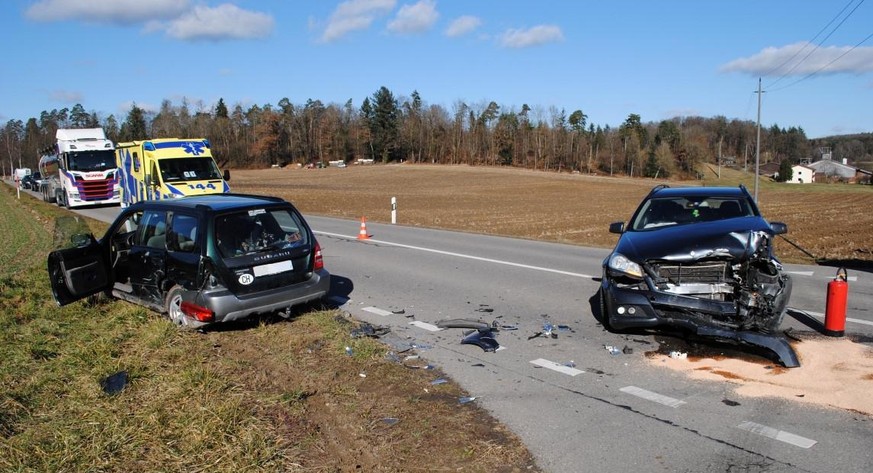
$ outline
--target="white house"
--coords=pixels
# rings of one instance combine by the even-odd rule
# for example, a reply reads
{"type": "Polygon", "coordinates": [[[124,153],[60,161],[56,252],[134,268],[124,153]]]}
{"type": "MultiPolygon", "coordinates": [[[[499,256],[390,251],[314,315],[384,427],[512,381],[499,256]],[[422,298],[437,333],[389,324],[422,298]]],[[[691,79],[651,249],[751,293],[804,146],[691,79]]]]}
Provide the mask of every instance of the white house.
{"type": "Polygon", "coordinates": [[[786,182],[793,183],[812,183],[815,172],[815,170],[807,166],[803,165],[793,165],[792,168],[792,178],[786,182]]]}

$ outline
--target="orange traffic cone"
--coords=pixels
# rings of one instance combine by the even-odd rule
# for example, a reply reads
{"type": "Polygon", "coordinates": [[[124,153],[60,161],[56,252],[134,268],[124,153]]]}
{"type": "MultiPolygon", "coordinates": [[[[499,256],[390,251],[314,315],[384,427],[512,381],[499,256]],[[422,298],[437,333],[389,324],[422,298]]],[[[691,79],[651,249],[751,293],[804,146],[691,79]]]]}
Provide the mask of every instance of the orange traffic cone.
{"type": "Polygon", "coordinates": [[[366,225],[366,221],[365,217],[361,217],[361,221],[359,234],[357,239],[362,240],[366,240],[370,238],[370,237],[367,232],[366,225]]]}

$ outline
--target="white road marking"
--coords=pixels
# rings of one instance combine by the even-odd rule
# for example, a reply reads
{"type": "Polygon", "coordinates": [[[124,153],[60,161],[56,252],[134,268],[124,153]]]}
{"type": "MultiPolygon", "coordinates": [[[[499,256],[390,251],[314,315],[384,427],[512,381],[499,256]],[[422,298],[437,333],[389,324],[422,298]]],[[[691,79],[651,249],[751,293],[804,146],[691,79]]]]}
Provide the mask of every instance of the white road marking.
{"type": "Polygon", "coordinates": [[[531,364],[572,376],[584,373],[584,371],[580,370],[560,364],[555,362],[540,358],[535,360],[530,361],[531,364]]]}
{"type": "Polygon", "coordinates": [[[803,448],[810,448],[817,443],[817,441],[760,424],[749,421],[745,421],[736,427],[759,435],[777,440],[796,446],[803,448]]]}
{"type": "Polygon", "coordinates": [[[675,408],[685,403],[685,401],[679,400],[634,386],[628,386],[620,389],[620,391],[629,394],[651,401],[670,407],[675,408]]]}
{"type": "MultiPolygon", "coordinates": [[[[824,313],[802,310],[800,309],[790,308],[793,310],[812,316],[822,319],[826,318],[824,313]]],[[[873,326],[873,322],[865,320],[858,319],[846,317],[846,321],[849,322],[873,326]]]]}
{"type": "Polygon", "coordinates": [[[392,314],[392,312],[388,311],[375,307],[366,307],[361,310],[368,312],[378,315],[383,316],[387,316],[392,314]]]}
{"type": "MultiPolygon", "coordinates": [[[[528,265],[513,262],[482,257],[427,248],[414,246],[379,240],[369,239],[368,242],[376,243],[415,250],[463,258],[515,267],[559,274],[569,276],[587,279],[592,279],[593,276],[584,274],[559,270],[550,268],[528,265]]],[[[332,233],[316,231],[315,233],[339,238],[350,239],[356,239],[358,237],[332,233]]]]}
{"type": "MultiPolygon", "coordinates": [[[[785,272],[790,274],[804,276],[808,276],[810,277],[814,275],[814,271],[785,271],[785,272]]],[[[857,276],[848,276],[846,281],[857,281],[857,276]]]]}
{"type": "Polygon", "coordinates": [[[436,325],[431,324],[421,321],[413,321],[408,324],[433,332],[444,330],[436,325]]]}

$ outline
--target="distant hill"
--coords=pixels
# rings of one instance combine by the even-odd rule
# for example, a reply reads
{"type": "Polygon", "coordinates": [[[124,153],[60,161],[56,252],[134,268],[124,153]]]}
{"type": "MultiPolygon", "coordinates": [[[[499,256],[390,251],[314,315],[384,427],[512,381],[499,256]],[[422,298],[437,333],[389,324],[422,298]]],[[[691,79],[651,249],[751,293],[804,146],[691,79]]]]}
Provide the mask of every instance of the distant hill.
{"type": "Polygon", "coordinates": [[[809,140],[810,148],[814,150],[825,147],[831,149],[833,159],[840,161],[845,158],[851,165],[868,170],[873,170],[873,133],[862,133],[860,134],[839,135],[813,139],[809,140]]]}

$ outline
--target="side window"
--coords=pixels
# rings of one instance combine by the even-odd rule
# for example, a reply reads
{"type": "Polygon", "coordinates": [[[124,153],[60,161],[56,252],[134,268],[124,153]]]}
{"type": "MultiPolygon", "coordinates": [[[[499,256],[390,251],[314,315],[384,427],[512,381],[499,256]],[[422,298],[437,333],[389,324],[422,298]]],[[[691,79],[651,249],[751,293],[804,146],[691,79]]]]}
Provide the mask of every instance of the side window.
{"type": "Polygon", "coordinates": [[[152,248],[164,249],[166,245],[167,216],[165,211],[145,211],[139,226],[136,240],[138,244],[152,248]]]}
{"type": "Polygon", "coordinates": [[[189,215],[174,213],[171,223],[171,229],[168,242],[168,247],[171,251],[190,252],[195,251],[197,247],[198,221],[197,217],[189,215]]]}

